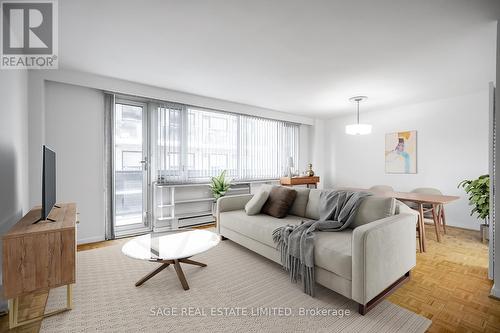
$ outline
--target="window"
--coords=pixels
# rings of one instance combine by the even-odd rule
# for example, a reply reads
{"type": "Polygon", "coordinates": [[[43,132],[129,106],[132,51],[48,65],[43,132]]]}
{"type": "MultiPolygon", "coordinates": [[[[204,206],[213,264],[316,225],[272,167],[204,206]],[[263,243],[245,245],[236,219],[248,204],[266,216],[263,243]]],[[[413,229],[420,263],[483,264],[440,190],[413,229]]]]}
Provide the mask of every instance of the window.
{"type": "Polygon", "coordinates": [[[138,225],[142,228],[144,221],[144,207],[145,209],[144,197],[147,181],[142,161],[146,155],[147,133],[145,126],[147,118],[146,110],[147,104],[135,101],[121,99],[115,103],[113,138],[114,161],[113,166],[114,180],[114,204],[115,226],[120,228],[125,226],[138,225]]]}
{"type": "Polygon", "coordinates": [[[126,120],[134,122],[139,121],[143,118],[140,112],[138,112],[137,107],[133,106],[125,105],[121,105],[121,111],[122,109],[121,115],[123,120],[126,120]]]}
{"type": "Polygon", "coordinates": [[[295,124],[274,120],[211,110],[183,105],[171,106],[160,105],[156,109],[156,117],[158,121],[156,142],[158,178],[163,181],[174,182],[203,182],[225,170],[227,171],[227,176],[236,180],[276,179],[287,173],[287,164],[290,156],[297,162],[298,156],[298,146],[299,126],[295,124]]]}
{"type": "Polygon", "coordinates": [[[143,165],[139,164],[143,157],[142,155],[142,151],[129,151],[123,150],[122,153],[122,170],[126,171],[137,170],[141,170],[143,165]]]}
{"type": "Polygon", "coordinates": [[[118,143],[123,144],[133,144],[135,145],[140,144],[141,140],[140,139],[142,135],[142,108],[134,105],[128,105],[120,103],[117,103],[115,107],[116,109],[116,122],[115,127],[118,143]]]}
{"type": "Polygon", "coordinates": [[[248,180],[257,179],[269,179],[278,178],[287,173],[288,160],[291,156],[295,162],[298,158],[298,140],[299,130],[298,125],[285,122],[241,115],[240,118],[240,160],[241,164],[239,172],[239,178],[248,180]]]}
{"type": "Polygon", "coordinates": [[[174,181],[182,181],[181,145],[182,139],[182,106],[161,105],[156,107],[156,137],[154,142],[156,142],[156,166],[159,179],[174,181]]]}
{"type": "Polygon", "coordinates": [[[237,129],[238,123],[238,118],[236,115],[203,110],[194,108],[187,108],[187,115],[188,119],[187,130],[188,135],[187,154],[192,158],[192,162],[187,164],[187,178],[191,181],[203,180],[218,174],[223,170],[227,170],[227,176],[237,178],[238,174],[238,133],[237,129]]]}

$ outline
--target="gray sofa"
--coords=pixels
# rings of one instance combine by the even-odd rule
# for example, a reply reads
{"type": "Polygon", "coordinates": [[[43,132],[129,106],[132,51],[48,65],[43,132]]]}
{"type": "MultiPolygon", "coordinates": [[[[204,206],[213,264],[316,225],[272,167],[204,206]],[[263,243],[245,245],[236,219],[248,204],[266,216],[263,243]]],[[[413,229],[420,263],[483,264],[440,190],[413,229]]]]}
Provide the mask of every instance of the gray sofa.
{"type": "MultiPolygon", "coordinates": [[[[364,314],[409,277],[410,270],[416,265],[416,226],[417,216],[415,212],[402,203],[390,198],[372,196],[364,199],[359,208],[352,227],[339,232],[316,232],[314,249],[316,282],[359,303],[359,313],[364,314]]],[[[273,230],[287,224],[299,224],[304,219],[319,219],[320,189],[295,188],[298,193],[288,216],[281,219],[262,214],[248,216],[244,209],[245,204],[251,199],[252,195],[242,195],[223,197],[217,201],[217,231],[220,235],[280,264],[280,255],[272,238],[273,230]]]]}

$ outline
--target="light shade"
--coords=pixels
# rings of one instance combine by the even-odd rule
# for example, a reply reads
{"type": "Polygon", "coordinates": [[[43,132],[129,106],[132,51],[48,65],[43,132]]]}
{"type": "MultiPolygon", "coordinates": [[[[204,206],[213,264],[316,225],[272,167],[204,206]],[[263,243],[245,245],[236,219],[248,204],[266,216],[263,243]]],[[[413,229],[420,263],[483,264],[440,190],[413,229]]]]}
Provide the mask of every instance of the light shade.
{"type": "Polygon", "coordinates": [[[346,134],[353,135],[363,135],[370,134],[372,131],[372,125],[368,124],[358,124],[360,123],[356,124],[346,125],[345,130],[346,134]]]}

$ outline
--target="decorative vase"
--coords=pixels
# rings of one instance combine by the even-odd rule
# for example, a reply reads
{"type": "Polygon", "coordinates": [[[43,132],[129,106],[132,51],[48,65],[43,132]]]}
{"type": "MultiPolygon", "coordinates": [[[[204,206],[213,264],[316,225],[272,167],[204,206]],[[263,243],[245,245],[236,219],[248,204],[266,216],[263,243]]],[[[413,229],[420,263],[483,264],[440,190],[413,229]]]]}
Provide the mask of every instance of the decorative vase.
{"type": "Polygon", "coordinates": [[[310,177],[314,176],[314,171],[312,169],[312,164],[310,164],[312,163],[308,164],[308,171],[307,169],[305,174],[307,174],[305,175],[310,177]]]}
{"type": "Polygon", "coordinates": [[[212,216],[216,217],[214,216],[216,216],[217,204],[217,199],[214,199],[213,203],[212,201],[212,216]]]}

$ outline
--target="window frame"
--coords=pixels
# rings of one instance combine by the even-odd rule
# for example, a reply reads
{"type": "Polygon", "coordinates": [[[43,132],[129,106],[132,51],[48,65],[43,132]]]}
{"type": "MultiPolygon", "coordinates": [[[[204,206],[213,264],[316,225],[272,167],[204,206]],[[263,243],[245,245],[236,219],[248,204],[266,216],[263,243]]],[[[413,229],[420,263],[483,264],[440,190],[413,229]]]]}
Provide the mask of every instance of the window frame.
{"type": "Polygon", "coordinates": [[[151,146],[150,119],[150,107],[147,100],[121,95],[115,95],[113,108],[112,141],[112,158],[113,162],[112,179],[112,194],[113,220],[115,235],[119,237],[132,234],[146,232],[150,231],[153,226],[149,217],[151,212],[152,202],[149,193],[149,185],[151,182],[151,168],[147,164],[145,169],[142,170],[142,181],[143,185],[142,192],[142,208],[143,210],[142,223],[131,224],[127,225],[116,225],[116,182],[115,175],[116,167],[115,163],[116,153],[115,147],[116,123],[116,104],[140,107],[142,108],[142,121],[143,157],[150,161],[152,155],[150,150],[151,146]]]}
{"type": "MultiPolygon", "coordinates": [[[[291,142],[292,145],[297,145],[293,148],[297,155],[294,161],[295,165],[299,164],[300,156],[300,139],[301,135],[300,124],[288,121],[234,112],[209,108],[193,105],[157,100],[152,100],[139,97],[119,95],[114,104],[122,104],[124,100],[129,103],[147,104],[148,116],[150,127],[148,145],[148,150],[150,158],[150,181],[158,181],[161,174],[158,165],[158,148],[159,108],[175,109],[180,111],[179,160],[180,165],[178,176],[172,176],[171,174],[163,172],[165,177],[165,182],[179,184],[206,183],[210,180],[210,175],[205,178],[189,177],[189,153],[188,149],[189,135],[189,124],[188,115],[190,109],[217,114],[235,116],[236,118],[236,175],[235,180],[239,182],[252,181],[274,180],[279,179],[280,175],[269,178],[243,178],[242,174],[241,135],[242,137],[241,126],[242,118],[246,117],[264,120],[297,126],[297,134],[295,142],[291,142]],[[176,180],[167,179],[170,177],[176,177],[176,180]]],[[[280,136],[279,129],[276,129],[276,135],[280,136]]],[[[226,128],[230,127],[228,122],[226,128]]],[[[210,132],[213,129],[207,128],[210,132]]]]}

